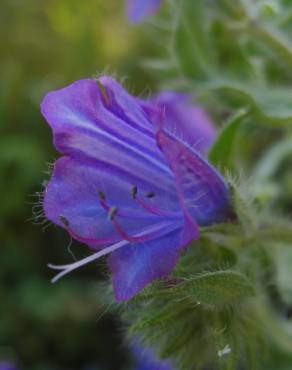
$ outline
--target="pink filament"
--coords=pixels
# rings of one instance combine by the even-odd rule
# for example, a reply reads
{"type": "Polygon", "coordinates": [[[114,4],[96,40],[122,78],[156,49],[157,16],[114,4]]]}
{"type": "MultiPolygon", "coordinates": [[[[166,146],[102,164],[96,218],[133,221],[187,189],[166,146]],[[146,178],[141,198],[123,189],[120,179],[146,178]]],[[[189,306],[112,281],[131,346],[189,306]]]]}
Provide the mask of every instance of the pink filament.
{"type": "Polygon", "coordinates": [[[142,197],[136,196],[135,198],[139,204],[140,205],[147,211],[151,213],[159,216],[168,217],[172,217],[176,218],[179,217],[178,213],[162,209],[146,202],[145,201],[142,197]]]}
{"type": "MultiPolygon", "coordinates": [[[[140,242],[146,241],[154,238],[157,237],[157,233],[150,233],[146,235],[142,236],[132,236],[127,233],[116,219],[114,214],[111,220],[111,221],[117,232],[120,236],[123,239],[131,243],[140,242]]],[[[100,199],[100,203],[103,208],[108,212],[110,212],[112,208],[108,205],[104,199],[100,199]]]]}

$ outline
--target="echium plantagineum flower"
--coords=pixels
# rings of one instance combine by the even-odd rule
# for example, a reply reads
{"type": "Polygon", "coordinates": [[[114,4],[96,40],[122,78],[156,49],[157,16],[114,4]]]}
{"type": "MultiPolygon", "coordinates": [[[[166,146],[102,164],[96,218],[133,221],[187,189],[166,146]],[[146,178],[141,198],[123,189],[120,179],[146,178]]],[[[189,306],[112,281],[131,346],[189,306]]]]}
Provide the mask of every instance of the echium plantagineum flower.
{"type": "Polygon", "coordinates": [[[0,370],[17,370],[17,369],[16,365],[12,362],[7,360],[0,360],[0,370]]]}
{"type": "Polygon", "coordinates": [[[152,348],[147,348],[135,343],[132,347],[132,352],[134,356],[135,365],[134,366],[134,370],[175,370],[173,366],[169,360],[162,360],[158,359],[152,348]]]}
{"type": "Polygon", "coordinates": [[[96,80],[90,79],[80,80],[62,89],[49,93],[43,100],[41,111],[53,130],[55,147],[64,155],[55,163],[53,174],[44,194],[44,210],[48,219],[66,229],[73,238],[88,245],[96,252],[83,260],[64,266],[50,266],[61,271],[53,281],[73,270],[104,255],[110,254],[108,262],[111,271],[116,300],[128,300],[152,281],[169,275],[178,261],[180,253],[190,242],[199,238],[199,225],[208,225],[226,220],[230,212],[230,200],[228,188],[223,178],[204,158],[195,147],[200,144],[201,150],[213,140],[214,132],[206,116],[180,95],[167,100],[163,94],[152,101],[143,101],[130,95],[123,87],[110,77],[103,76],[96,80]]]}
{"type": "Polygon", "coordinates": [[[162,0],[127,0],[127,15],[129,20],[134,23],[138,23],[142,21],[147,17],[153,14],[158,10],[162,3],[162,0]]]}

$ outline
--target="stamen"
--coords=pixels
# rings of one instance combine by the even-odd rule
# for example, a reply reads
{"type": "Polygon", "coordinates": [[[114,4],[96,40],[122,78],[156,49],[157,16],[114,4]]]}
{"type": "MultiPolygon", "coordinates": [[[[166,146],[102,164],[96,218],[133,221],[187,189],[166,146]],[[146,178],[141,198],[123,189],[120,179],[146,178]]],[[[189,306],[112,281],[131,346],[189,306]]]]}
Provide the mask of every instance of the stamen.
{"type": "Polygon", "coordinates": [[[129,242],[141,242],[146,241],[152,238],[152,236],[146,235],[148,236],[142,237],[135,237],[131,236],[127,233],[116,219],[115,217],[118,213],[118,208],[114,206],[115,207],[110,207],[105,200],[104,197],[100,197],[100,203],[101,205],[108,213],[109,220],[111,221],[117,232],[120,236],[123,239],[128,241],[129,242]]]}
{"type": "MultiPolygon", "coordinates": [[[[138,190],[137,186],[133,186],[131,190],[131,192],[132,198],[138,202],[140,206],[141,206],[147,211],[153,214],[165,217],[178,217],[177,213],[165,210],[160,209],[160,208],[153,205],[154,204],[149,204],[145,202],[143,198],[138,196],[138,190]]],[[[156,196],[155,192],[151,191],[146,194],[146,197],[151,199],[155,197],[156,196]]]]}
{"type": "MultiPolygon", "coordinates": [[[[132,236],[127,233],[116,219],[116,217],[119,213],[120,216],[119,209],[115,206],[111,207],[106,201],[106,197],[104,192],[99,191],[99,197],[100,203],[104,210],[108,212],[109,219],[112,223],[120,237],[129,242],[133,243],[146,241],[152,238],[153,236],[148,235],[144,237],[136,237],[132,236]]],[[[178,213],[164,210],[162,210],[154,205],[148,204],[140,197],[137,196],[138,190],[137,186],[132,187],[132,194],[134,198],[144,209],[153,214],[165,217],[170,218],[170,217],[175,218],[179,217],[178,213]]],[[[152,192],[147,194],[155,197],[155,193],[152,192]]]]}
{"type": "Polygon", "coordinates": [[[114,219],[113,218],[112,222],[117,232],[122,238],[122,239],[126,240],[131,243],[135,243],[147,241],[151,239],[157,235],[150,234],[143,236],[144,237],[140,236],[137,237],[129,235],[118,222],[114,219]]]}
{"type": "Polygon", "coordinates": [[[81,242],[86,244],[93,245],[107,244],[112,242],[116,239],[112,237],[110,237],[97,239],[93,238],[89,238],[80,236],[80,235],[73,231],[74,230],[70,228],[70,224],[68,220],[65,216],[61,215],[59,217],[60,220],[63,224],[65,229],[69,234],[71,237],[81,242]]]}
{"type": "Polygon", "coordinates": [[[136,200],[137,193],[138,195],[138,190],[137,186],[133,186],[131,190],[131,194],[134,200],[135,198],[136,200]]]}
{"type": "Polygon", "coordinates": [[[70,225],[68,220],[65,216],[61,215],[60,214],[59,218],[61,222],[62,222],[65,227],[69,227],[69,225],[70,225]]]}
{"type": "Polygon", "coordinates": [[[105,86],[98,80],[97,79],[97,83],[99,87],[101,93],[107,105],[108,104],[110,103],[110,97],[107,91],[105,86]]]}
{"type": "Polygon", "coordinates": [[[100,203],[103,208],[103,209],[107,211],[109,215],[109,219],[110,217],[110,212],[111,208],[106,202],[106,196],[104,192],[100,191],[98,192],[99,194],[99,199],[100,203]]]}
{"type": "Polygon", "coordinates": [[[106,200],[106,196],[104,192],[102,191],[98,191],[99,196],[100,200],[106,200]]]}
{"type": "Polygon", "coordinates": [[[110,221],[113,221],[118,211],[118,208],[117,207],[114,207],[110,208],[110,209],[108,213],[108,216],[110,221]]]}
{"type": "Polygon", "coordinates": [[[175,218],[180,217],[178,213],[178,212],[171,211],[162,209],[154,205],[147,202],[141,197],[137,196],[136,199],[140,206],[141,206],[147,211],[155,215],[165,217],[173,217],[175,218]]]}

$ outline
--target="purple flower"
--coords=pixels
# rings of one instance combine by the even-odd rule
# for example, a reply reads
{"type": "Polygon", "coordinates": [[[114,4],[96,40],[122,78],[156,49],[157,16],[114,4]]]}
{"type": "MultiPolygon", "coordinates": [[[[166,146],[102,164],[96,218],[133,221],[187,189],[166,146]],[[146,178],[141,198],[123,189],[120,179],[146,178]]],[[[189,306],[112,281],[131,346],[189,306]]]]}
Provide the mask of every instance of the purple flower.
{"type": "Polygon", "coordinates": [[[127,0],[127,15],[129,20],[134,23],[138,23],[142,21],[145,18],[155,13],[161,5],[162,4],[162,0],[127,0]]]}
{"type": "Polygon", "coordinates": [[[135,364],[134,370],[174,370],[174,368],[169,360],[159,360],[154,352],[151,348],[145,348],[139,345],[136,344],[132,346],[132,351],[134,356],[135,364]]]}
{"type": "Polygon", "coordinates": [[[6,360],[0,360],[0,370],[17,370],[16,366],[15,365],[15,364],[10,361],[6,360]]]}
{"type": "MultiPolygon", "coordinates": [[[[90,246],[97,251],[85,259],[69,265],[49,267],[61,270],[53,281],[73,270],[104,255],[110,254],[108,263],[111,270],[116,300],[128,300],[155,279],[168,276],[176,264],[182,249],[199,237],[198,225],[207,225],[223,221],[229,216],[230,204],[228,187],[218,172],[194,149],[201,137],[194,134],[198,121],[178,115],[175,119],[164,104],[142,102],[129,94],[115,81],[108,77],[101,77],[97,81],[88,79],[78,81],[63,89],[48,93],[42,104],[42,113],[53,130],[55,146],[63,155],[56,163],[44,197],[44,210],[48,219],[66,229],[73,238],[90,246]]],[[[191,109],[189,103],[185,103],[187,112],[191,109]]],[[[184,101],[177,101],[181,108],[184,101]]],[[[206,144],[211,139],[206,137],[206,144]]]]}

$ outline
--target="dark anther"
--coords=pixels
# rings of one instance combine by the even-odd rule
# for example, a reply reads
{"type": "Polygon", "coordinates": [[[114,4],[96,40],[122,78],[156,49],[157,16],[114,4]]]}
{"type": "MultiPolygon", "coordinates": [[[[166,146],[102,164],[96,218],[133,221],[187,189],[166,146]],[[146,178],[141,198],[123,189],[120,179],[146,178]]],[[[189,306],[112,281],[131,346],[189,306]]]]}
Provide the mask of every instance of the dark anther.
{"type": "Polygon", "coordinates": [[[131,190],[131,194],[134,200],[135,198],[136,200],[137,192],[138,194],[138,190],[137,186],[133,186],[131,190]]]}
{"type": "Polygon", "coordinates": [[[108,213],[108,216],[111,221],[113,220],[116,215],[118,211],[118,208],[117,207],[114,207],[110,208],[110,209],[108,213]]]}
{"type": "Polygon", "coordinates": [[[104,192],[102,191],[100,191],[98,192],[99,196],[100,200],[106,201],[104,200],[106,200],[106,196],[104,192]]]}
{"type": "Polygon", "coordinates": [[[107,91],[105,86],[98,80],[97,79],[97,83],[99,87],[101,93],[107,105],[108,104],[110,103],[110,97],[107,91]]]}
{"type": "Polygon", "coordinates": [[[152,198],[155,197],[156,194],[154,192],[150,192],[146,194],[147,199],[148,198],[152,198]]]}
{"type": "Polygon", "coordinates": [[[59,217],[60,221],[64,224],[65,227],[69,227],[69,222],[67,218],[65,216],[61,215],[59,217]]]}

